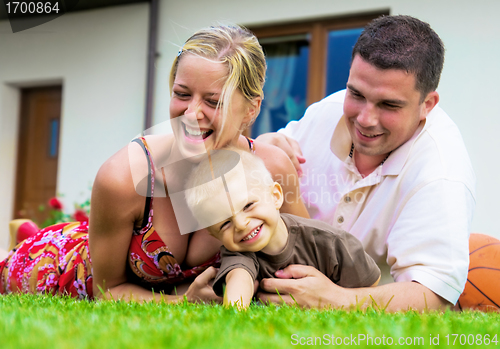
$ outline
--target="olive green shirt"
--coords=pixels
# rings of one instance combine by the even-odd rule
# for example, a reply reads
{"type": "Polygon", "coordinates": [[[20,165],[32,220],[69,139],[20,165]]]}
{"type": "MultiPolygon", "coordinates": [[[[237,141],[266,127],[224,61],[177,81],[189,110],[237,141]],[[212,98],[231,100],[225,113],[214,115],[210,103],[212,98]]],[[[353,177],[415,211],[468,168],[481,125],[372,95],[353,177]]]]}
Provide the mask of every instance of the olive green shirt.
{"type": "Polygon", "coordinates": [[[380,276],[380,270],[374,261],[364,250],[360,241],[352,235],[342,230],[337,229],[321,221],[304,218],[288,214],[280,214],[289,232],[287,244],[282,252],[276,255],[271,255],[261,252],[235,252],[229,251],[222,245],[221,250],[222,261],[213,286],[215,292],[218,296],[223,296],[223,286],[227,273],[236,268],[242,268],[248,271],[253,279],[274,278],[275,272],[292,264],[308,265],[316,268],[339,286],[350,288],[372,286],[380,276]]]}

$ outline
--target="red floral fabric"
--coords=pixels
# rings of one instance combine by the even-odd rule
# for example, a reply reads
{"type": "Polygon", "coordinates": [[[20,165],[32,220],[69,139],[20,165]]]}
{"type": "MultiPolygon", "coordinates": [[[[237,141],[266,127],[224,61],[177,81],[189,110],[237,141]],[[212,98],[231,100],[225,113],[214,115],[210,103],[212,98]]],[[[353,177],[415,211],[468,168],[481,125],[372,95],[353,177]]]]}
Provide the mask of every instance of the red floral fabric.
{"type": "MultiPolygon", "coordinates": [[[[12,293],[65,294],[80,299],[93,298],[92,287],[92,275],[91,260],[88,247],[88,226],[86,222],[56,224],[43,229],[14,248],[5,260],[0,262],[0,293],[12,293]]],[[[138,277],[140,284],[147,288],[153,288],[166,289],[171,286],[194,278],[210,266],[220,264],[220,258],[218,254],[202,265],[183,270],[153,228],[132,237],[129,253],[129,263],[132,270],[138,277]]]]}
{"type": "Polygon", "coordinates": [[[5,260],[0,263],[0,293],[36,293],[67,294],[80,299],[92,298],[92,273],[90,256],[88,250],[88,227],[86,223],[61,223],[42,229],[35,235],[27,239],[13,249],[5,260]]]}

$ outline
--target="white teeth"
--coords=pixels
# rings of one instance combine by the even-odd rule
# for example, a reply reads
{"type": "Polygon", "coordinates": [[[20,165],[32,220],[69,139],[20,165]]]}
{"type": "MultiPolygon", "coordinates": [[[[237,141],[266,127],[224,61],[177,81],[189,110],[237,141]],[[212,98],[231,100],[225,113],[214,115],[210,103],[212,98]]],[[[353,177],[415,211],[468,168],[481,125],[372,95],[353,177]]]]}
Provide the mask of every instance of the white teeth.
{"type": "Polygon", "coordinates": [[[373,138],[379,136],[378,134],[376,135],[372,135],[364,134],[363,132],[359,131],[361,135],[362,135],[369,138],[373,138]]]}
{"type": "Polygon", "coordinates": [[[196,129],[190,128],[186,125],[185,124],[185,129],[188,134],[194,136],[198,136],[203,135],[209,132],[210,131],[203,131],[196,129]]]}
{"type": "Polygon", "coordinates": [[[261,228],[261,226],[259,227],[251,234],[243,239],[243,241],[246,241],[251,239],[256,236],[259,232],[261,228]]]}

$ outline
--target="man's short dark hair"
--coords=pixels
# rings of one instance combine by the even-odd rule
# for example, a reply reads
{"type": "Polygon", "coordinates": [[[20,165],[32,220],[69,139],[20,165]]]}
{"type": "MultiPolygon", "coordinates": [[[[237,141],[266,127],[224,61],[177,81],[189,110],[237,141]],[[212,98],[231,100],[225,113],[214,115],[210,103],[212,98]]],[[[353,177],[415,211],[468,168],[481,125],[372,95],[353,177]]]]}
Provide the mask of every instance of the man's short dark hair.
{"type": "Polygon", "coordinates": [[[444,46],[441,40],[429,24],[410,16],[398,15],[396,16],[383,16],[374,20],[367,25],[353,48],[352,59],[358,54],[366,61],[380,69],[401,69],[416,75],[416,88],[421,94],[423,100],[428,93],[437,89],[444,62],[444,46]]]}

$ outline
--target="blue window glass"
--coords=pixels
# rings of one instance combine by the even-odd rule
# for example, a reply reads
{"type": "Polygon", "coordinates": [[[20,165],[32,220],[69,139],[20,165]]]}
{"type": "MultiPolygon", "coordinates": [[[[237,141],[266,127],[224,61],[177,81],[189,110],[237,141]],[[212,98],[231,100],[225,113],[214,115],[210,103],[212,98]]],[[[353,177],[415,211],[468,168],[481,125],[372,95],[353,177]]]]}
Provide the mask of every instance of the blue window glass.
{"type": "MultiPolygon", "coordinates": [[[[261,39],[260,41],[266,55],[266,61],[268,66],[263,100],[260,114],[252,127],[251,136],[256,137],[262,133],[276,131],[285,126],[289,121],[301,119],[307,106],[306,101],[308,81],[309,77],[308,72],[310,49],[310,38],[308,34],[268,38],[261,39]]],[[[363,28],[355,28],[353,29],[333,30],[328,33],[326,65],[325,71],[326,83],[324,96],[345,88],[349,73],[352,49],[363,28]]],[[[322,59],[318,57],[314,59],[322,59]]]]}
{"type": "Polygon", "coordinates": [[[349,74],[352,50],[363,28],[353,28],[355,29],[335,30],[329,32],[328,38],[327,61],[327,67],[326,96],[340,90],[345,89],[349,74]]]}
{"type": "Polygon", "coordinates": [[[51,119],[49,129],[50,127],[49,147],[48,151],[49,155],[50,158],[54,158],[57,157],[58,153],[59,130],[59,120],[57,119],[51,119]]]}
{"type": "Polygon", "coordinates": [[[298,119],[302,117],[306,108],[306,99],[308,75],[309,47],[309,42],[306,35],[266,39],[260,40],[266,56],[267,70],[266,82],[264,86],[264,99],[261,107],[261,111],[252,128],[252,137],[256,137],[261,134],[267,132],[276,131],[286,125],[289,121],[298,119]]]}

